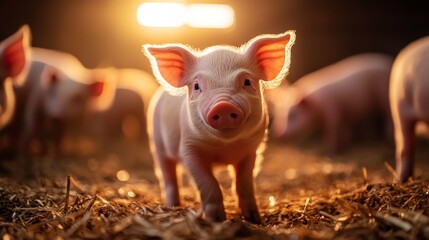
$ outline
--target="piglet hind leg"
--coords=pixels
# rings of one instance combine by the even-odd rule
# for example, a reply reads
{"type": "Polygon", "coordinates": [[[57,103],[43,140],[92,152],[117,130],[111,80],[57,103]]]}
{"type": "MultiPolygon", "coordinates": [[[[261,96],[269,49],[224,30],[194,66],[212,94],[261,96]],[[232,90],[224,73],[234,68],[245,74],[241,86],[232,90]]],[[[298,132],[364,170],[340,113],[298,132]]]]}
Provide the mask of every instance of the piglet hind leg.
{"type": "Polygon", "coordinates": [[[66,163],[63,158],[61,151],[61,144],[63,139],[64,131],[64,122],[59,119],[50,119],[49,121],[51,125],[51,132],[49,138],[46,134],[42,134],[41,138],[42,140],[42,153],[48,156],[49,150],[49,140],[53,141],[52,142],[52,156],[42,160],[42,168],[40,169],[41,175],[48,176],[53,173],[51,169],[56,169],[55,173],[59,173],[62,174],[67,173],[67,168],[66,163]]]}
{"type": "Polygon", "coordinates": [[[53,135],[54,144],[53,155],[53,160],[58,163],[60,162],[62,157],[61,154],[61,142],[63,137],[64,131],[64,123],[60,120],[54,120],[53,123],[54,130],[53,135]]]}
{"type": "Polygon", "coordinates": [[[239,206],[241,210],[242,214],[247,221],[258,224],[261,223],[261,220],[258,209],[254,194],[254,184],[253,171],[255,163],[256,154],[246,158],[234,166],[235,171],[236,183],[236,189],[238,197],[239,202],[239,206]]]}
{"type": "Polygon", "coordinates": [[[324,131],[324,140],[329,154],[336,154],[340,152],[342,143],[340,139],[343,133],[342,132],[345,128],[343,123],[340,118],[340,113],[336,110],[336,106],[330,105],[326,105],[324,110],[322,110],[322,114],[325,128],[324,131]]]}
{"type": "Polygon", "coordinates": [[[416,121],[412,119],[408,118],[403,114],[399,113],[398,116],[394,117],[395,138],[396,148],[396,173],[397,177],[400,182],[404,182],[413,175],[414,163],[415,139],[415,129],[416,121]]]}

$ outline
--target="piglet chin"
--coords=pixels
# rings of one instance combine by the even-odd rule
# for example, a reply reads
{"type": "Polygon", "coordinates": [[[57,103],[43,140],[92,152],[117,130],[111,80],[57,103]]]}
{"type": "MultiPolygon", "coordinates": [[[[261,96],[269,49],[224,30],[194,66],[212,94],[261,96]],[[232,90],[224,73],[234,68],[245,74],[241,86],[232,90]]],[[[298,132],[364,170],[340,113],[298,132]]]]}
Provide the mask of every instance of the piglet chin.
{"type": "Polygon", "coordinates": [[[233,104],[227,101],[219,101],[208,111],[206,120],[209,125],[214,129],[221,130],[231,128],[238,128],[241,124],[244,118],[244,114],[242,110],[233,104]]]}

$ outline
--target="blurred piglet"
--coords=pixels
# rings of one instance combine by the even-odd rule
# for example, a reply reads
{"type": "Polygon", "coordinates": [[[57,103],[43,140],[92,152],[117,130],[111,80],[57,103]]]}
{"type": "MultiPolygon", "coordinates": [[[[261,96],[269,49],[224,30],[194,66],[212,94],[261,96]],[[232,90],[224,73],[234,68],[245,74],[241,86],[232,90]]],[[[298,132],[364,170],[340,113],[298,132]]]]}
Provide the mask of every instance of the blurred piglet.
{"type": "MultiPolygon", "coordinates": [[[[64,129],[66,124],[71,121],[78,121],[83,115],[87,108],[96,102],[97,98],[101,96],[104,84],[103,82],[91,82],[89,77],[88,72],[76,58],[70,54],[46,49],[31,48],[31,65],[27,77],[23,86],[16,89],[17,101],[17,109],[14,118],[10,127],[12,132],[18,130],[20,133],[11,133],[19,135],[19,149],[18,149],[23,166],[25,166],[26,173],[30,173],[30,145],[33,139],[38,135],[46,143],[46,137],[53,139],[53,150],[54,158],[58,159],[60,155],[60,144],[64,129]]],[[[46,147],[46,144],[42,144],[42,147],[46,147]]],[[[48,149],[41,149],[44,152],[48,149]]]]}
{"type": "Polygon", "coordinates": [[[144,140],[147,144],[146,121],[146,111],[151,98],[159,86],[152,75],[146,72],[136,69],[127,68],[121,69],[110,67],[111,68],[95,69],[91,70],[91,76],[94,81],[109,82],[109,88],[104,88],[103,94],[106,96],[101,103],[105,106],[100,106],[89,114],[87,121],[88,132],[95,137],[97,143],[103,147],[118,141],[127,142],[138,142],[140,145],[144,140]]]}
{"type": "Polygon", "coordinates": [[[392,71],[390,89],[390,103],[395,131],[396,155],[396,173],[399,180],[403,182],[413,175],[414,167],[415,135],[416,124],[419,123],[429,124],[429,37],[425,37],[414,42],[405,47],[399,54],[395,60],[392,71]]]}
{"type": "Polygon", "coordinates": [[[350,141],[352,129],[356,123],[363,121],[371,116],[379,114],[386,123],[387,134],[391,126],[388,95],[389,77],[393,59],[389,56],[381,54],[369,53],[352,56],[302,77],[293,84],[282,89],[278,88],[267,94],[272,111],[273,119],[271,128],[273,136],[289,141],[304,137],[318,128],[323,130],[325,142],[330,153],[336,153],[342,149],[342,145],[350,141]]]}
{"type": "Polygon", "coordinates": [[[29,27],[25,25],[17,31],[17,32],[0,42],[0,120],[0,129],[6,126],[12,118],[15,108],[15,103],[16,101],[13,86],[21,86],[26,75],[28,67],[30,48],[30,38],[31,36],[29,27]]]}
{"type": "Polygon", "coordinates": [[[165,90],[160,90],[154,97],[149,108],[148,117],[148,131],[159,179],[165,195],[168,206],[180,206],[176,167],[177,162],[182,163],[191,175],[199,190],[205,215],[211,221],[224,221],[226,217],[221,190],[211,168],[219,164],[232,165],[235,171],[235,185],[242,214],[246,220],[257,223],[261,221],[254,195],[253,173],[263,152],[267,136],[268,115],[263,93],[263,88],[273,88],[279,85],[289,68],[291,49],[295,39],[295,32],[289,31],[283,34],[258,36],[240,48],[225,46],[217,46],[198,51],[181,44],[145,45],[144,50],[151,62],[154,74],[165,90]]]}

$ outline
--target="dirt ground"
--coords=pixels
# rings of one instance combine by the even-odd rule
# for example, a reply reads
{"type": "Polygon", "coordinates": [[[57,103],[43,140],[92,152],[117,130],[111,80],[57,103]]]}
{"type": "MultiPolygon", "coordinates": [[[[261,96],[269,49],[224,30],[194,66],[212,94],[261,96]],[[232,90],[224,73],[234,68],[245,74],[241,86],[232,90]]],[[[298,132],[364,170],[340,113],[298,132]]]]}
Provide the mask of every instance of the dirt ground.
{"type": "Polygon", "coordinates": [[[68,156],[60,163],[53,162],[47,158],[35,158],[38,179],[22,181],[15,178],[16,163],[8,159],[2,159],[1,165],[11,172],[0,178],[0,216],[0,233],[4,239],[25,238],[48,239],[88,238],[183,239],[333,239],[378,239],[382,238],[413,239],[424,239],[429,237],[429,162],[429,144],[426,139],[420,139],[417,144],[415,178],[405,184],[396,184],[389,166],[394,167],[394,148],[392,143],[376,140],[355,142],[341,154],[330,156],[324,153],[322,144],[316,139],[299,145],[291,145],[270,139],[260,174],[256,178],[257,197],[263,221],[259,226],[242,221],[230,187],[230,179],[224,170],[217,174],[223,190],[228,222],[217,224],[207,222],[201,215],[197,193],[186,178],[181,192],[182,206],[174,209],[166,208],[161,199],[157,180],[154,174],[152,161],[148,149],[139,145],[116,146],[102,149],[103,155],[98,157],[78,156],[68,156]],[[70,189],[67,191],[67,176],[71,176],[70,189]]]}

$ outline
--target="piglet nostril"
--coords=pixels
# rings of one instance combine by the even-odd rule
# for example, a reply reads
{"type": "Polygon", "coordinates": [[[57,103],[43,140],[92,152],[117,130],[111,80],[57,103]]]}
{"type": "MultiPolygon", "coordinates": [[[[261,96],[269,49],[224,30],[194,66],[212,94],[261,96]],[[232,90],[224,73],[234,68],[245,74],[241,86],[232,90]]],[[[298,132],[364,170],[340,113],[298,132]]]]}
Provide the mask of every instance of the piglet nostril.
{"type": "Polygon", "coordinates": [[[241,109],[231,103],[224,101],[220,101],[212,107],[208,113],[207,118],[207,123],[212,127],[216,129],[237,128],[241,123],[243,119],[244,115],[241,109]]]}

